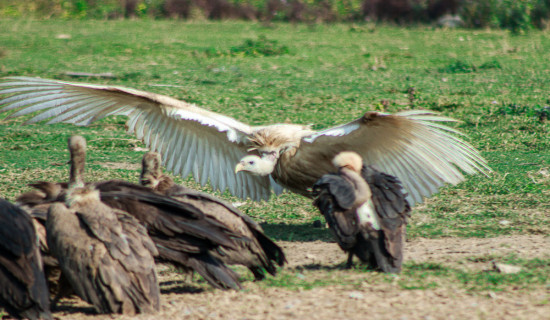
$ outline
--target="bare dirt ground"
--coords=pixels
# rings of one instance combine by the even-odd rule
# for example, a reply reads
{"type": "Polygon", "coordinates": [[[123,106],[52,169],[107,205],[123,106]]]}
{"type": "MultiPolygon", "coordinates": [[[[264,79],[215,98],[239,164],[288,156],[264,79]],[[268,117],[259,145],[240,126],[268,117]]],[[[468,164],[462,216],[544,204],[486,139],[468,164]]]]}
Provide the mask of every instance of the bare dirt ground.
{"type": "MultiPolygon", "coordinates": [[[[339,267],[347,258],[335,243],[317,242],[279,242],[287,254],[288,263],[286,267],[291,273],[313,278],[320,274],[320,279],[354,277],[360,280],[353,285],[344,284],[328,285],[307,290],[278,287],[268,287],[249,281],[243,283],[244,291],[223,291],[211,289],[204,285],[199,287],[168,270],[165,266],[159,266],[162,296],[162,308],[160,314],[131,317],[116,315],[94,315],[89,307],[76,298],[63,300],[60,311],[55,313],[56,317],[63,319],[300,319],[397,319],[402,320],[427,319],[550,319],[550,286],[527,289],[513,289],[496,292],[470,293],[458,286],[446,284],[432,289],[416,290],[405,290],[392,281],[369,281],[375,273],[343,270],[339,267]]],[[[522,258],[550,258],[550,238],[538,235],[526,235],[484,239],[415,239],[406,243],[406,260],[420,262],[436,262],[448,266],[473,270],[491,269],[491,263],[485,260],[466,259],[472,257],[503,256],[513,253],[522,258]]]]}

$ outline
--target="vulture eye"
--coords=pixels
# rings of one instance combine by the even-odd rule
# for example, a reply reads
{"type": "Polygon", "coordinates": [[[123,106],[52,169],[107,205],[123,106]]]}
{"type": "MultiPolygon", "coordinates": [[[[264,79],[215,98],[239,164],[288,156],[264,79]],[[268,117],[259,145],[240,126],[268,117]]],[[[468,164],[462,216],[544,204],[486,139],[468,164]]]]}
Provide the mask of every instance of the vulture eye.
{"type": "Polygon", "coordinates": [[[254,164],[254,160],[253,162],[252,160],[248,162],[251,166],[252,165],[254,164]]]}

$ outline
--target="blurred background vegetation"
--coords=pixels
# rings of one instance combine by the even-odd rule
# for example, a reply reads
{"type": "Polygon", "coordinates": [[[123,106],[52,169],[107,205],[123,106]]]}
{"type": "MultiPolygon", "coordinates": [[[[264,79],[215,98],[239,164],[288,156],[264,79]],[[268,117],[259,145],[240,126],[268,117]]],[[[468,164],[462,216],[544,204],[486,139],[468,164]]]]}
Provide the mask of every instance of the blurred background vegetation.
{"type": "Polygon", "coordinates": [[[457,26],[471,28],[501,28],[508,29],[514,33],[523,33],[533,28],[547,29],[550,21],[550,0],[24,0],[0,0],[0,18],[32,17],[38,19],[58,18],[77,19],[164,18],[203,19],[241,19],[245,20],[302,22],[310,23],[351,21],[356,22],[377,22],[382,21],[400,24],[431,24],[443,26],[457,26]]]}

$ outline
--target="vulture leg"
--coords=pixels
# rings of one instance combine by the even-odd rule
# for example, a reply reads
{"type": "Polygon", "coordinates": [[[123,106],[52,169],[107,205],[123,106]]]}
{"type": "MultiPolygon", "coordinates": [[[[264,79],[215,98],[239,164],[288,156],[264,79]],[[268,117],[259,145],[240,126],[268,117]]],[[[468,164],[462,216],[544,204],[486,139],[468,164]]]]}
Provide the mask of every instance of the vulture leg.
{"type": "Polygon", "coordinates": [[[61,272],[58,279],[57,286],[57,291],[55,296],[53,300],[52,301],[52,307],[51,305],[52,310],[57,310],[57,306],[59,302],[62,298],[67,297],[75,293],[71,285],[67,279],[63,274],[62,272],[61,272]]]}
{"type": "Polygon", "coordinates": [[[349,252],[348,255],[347,263],[346,264],[345,269],[351,269],[353,265],[353,253],[351,252],[349,252]]]}

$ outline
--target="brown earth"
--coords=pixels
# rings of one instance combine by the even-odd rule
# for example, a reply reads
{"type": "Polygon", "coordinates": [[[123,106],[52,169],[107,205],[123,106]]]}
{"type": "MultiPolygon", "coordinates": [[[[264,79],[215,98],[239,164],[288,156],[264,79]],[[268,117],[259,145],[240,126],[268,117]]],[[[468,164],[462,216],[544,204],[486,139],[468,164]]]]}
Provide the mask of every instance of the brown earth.
{"type": "MultiPolygon", "coordinates": [[[[278,242],[285,250],[289,262],[285,272],[286,276],[325,280],[333,284],[319,286],[309,290],[274,287],[248,281],[243,282],[243,291],[220,291],[184,279],[165,266],[158,266],[162,291],[162,308],[160,314],[131,317],[116,315],[95,315],[87,305],[75,298],[62,300],[61,311],[54,314],[61,319],[286,319],[398,319],[403,320],[426,319],[550,319],[550,285],[540,286],[527,289],[513,288],[497,292],[468,292],[463,288],[450,282],[432,289],[416,290],[405,290],[394,281],[372,281],[379,275],[375,272],[364,272],[341,270],[346,257],[335,243],[317,242],[278,242]],[[348,281],[338,285],[339,278],[356,280],[353,285],[348,281]]],[[[491,269],[490,258],[514,254],[521,258],[550,258],[550,238],[538,235],[527,235],[482,239],[457,239],[453,238],[439,239],[415,239],[406,243],[406,260],[420,262],[436,262],[450,267],[471,270],[491,269]]],[[[404,274],[395,276],[395,280],[403,278],[404,274]]]]}

